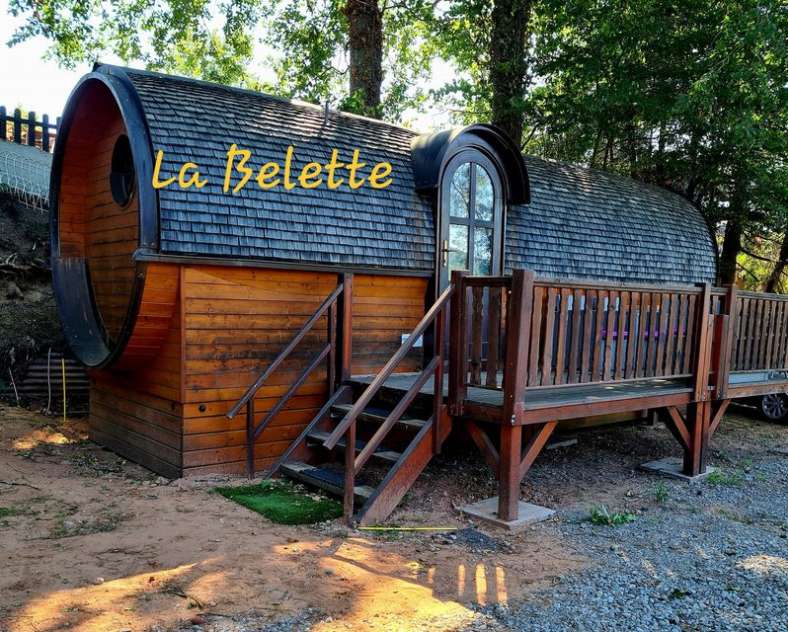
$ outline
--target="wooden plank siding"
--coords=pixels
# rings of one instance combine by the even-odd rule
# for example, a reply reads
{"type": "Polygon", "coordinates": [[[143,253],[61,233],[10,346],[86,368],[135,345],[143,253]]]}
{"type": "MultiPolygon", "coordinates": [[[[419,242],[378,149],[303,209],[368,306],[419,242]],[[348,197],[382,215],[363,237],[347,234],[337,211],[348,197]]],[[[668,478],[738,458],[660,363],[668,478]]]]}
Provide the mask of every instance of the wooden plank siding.
{"type": "MultiPolygon", "coordinates": [[[[336,286],[338,276],[332,273],[202,266],[182,267],[183,353],[183,468],[185,476],[205,472],[243,473],[246,453],[243,415],[229,421],[225,414],[303,325],[336,286]]],[[[353,313],[353,373],[377,372],[399,346],[402,333],[408,333],[424,314],[426,279],[368,275],[354,276],[353,313]]],[[[271,465],[323,405],[327,396],[327,375],[324,365],[315,371],[260,436],[256,447],[256,468],[263,469],[271,465]]],[[[268,412],[326,341],[327,325],[323,318],[284,364],[259,391],[254,403],[258,421],[268,412]]],[[[422,359],[418,352],[404,362],[401,371],[415,370],[422,359]]]]}
{"type": "MultiPolygon", "coordinates": [[[[182,470],[182,337],[180,313],[175,310],[160,346],[153,358],[133,369],[91,370],[89,429],[91,439],[144,466],[167,477],[179,477],[182,470]]],[[[158,304],[146,303],[144,298],[140,310],[141,315],[158,304]]],[[[144,326],[145,318],[137,326],[144,326]]]]}

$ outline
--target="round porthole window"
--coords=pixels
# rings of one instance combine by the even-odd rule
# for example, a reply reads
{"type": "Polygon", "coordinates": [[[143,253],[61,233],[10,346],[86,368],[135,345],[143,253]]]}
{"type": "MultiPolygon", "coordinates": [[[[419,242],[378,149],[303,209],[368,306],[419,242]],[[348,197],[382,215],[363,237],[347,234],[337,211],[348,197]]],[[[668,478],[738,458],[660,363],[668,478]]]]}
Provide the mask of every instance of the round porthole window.
{"type": "Polygon", "coordinates": [[[113,200],[120,206],[124,206],[129,203],[133,193],[135,177],[132,154],[129,140],[126,135],[121,135],[116,142],[113,151],[111,164],[110,187],[113,200]]]}

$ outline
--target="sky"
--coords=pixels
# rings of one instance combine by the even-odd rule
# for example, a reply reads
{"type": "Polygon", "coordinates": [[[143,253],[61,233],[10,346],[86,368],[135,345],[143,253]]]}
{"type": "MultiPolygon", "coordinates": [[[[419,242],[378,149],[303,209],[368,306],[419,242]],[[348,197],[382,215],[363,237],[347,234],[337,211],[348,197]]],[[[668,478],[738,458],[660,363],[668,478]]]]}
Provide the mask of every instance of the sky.
{"type": "Polygon", "coordinates": [[[48,114],[52,117],[60,115],[72,88],[83,74],[90,71],[90,64],[83,64],[72,70],[60,68],[55,61],[44,59],[47,44],[42,36],[12,47],[6,45],[21,20],[12,18],[8,13],[8,0],[0,0],[0,44],[3,48],[0,67],[0,104],[11,110],[17,106],[41,114],[48,114]]]}
{"type": "MultiPolygon", "coordinates": [[[[46,60],[47,41],[40,36],[12,47],[6,45],[17,27],[23,20],[8,15],[8,0],[0,0],[0,45],[2,52],[0,67],[0,105],[4,105],[10,112],[16,107],[39,114],[48,114],[51,118],[60,116],[70,93],[80,77],[91,70],[91,63],[78,64],[73,70],[60,67],[55,60],[46,60]]],[[[403,117],[415,130],[426,131],[450,126],[450,114],[444,110],[431,110],[427,112],[406,112],[403,117]]],[[[439,63],[433,70],[433,79],[424,88],[434,87],[454,73],[445,63],[439,63]]],[[[101,60],[110,63],[122,63],[108,56],[101,60]]]]}

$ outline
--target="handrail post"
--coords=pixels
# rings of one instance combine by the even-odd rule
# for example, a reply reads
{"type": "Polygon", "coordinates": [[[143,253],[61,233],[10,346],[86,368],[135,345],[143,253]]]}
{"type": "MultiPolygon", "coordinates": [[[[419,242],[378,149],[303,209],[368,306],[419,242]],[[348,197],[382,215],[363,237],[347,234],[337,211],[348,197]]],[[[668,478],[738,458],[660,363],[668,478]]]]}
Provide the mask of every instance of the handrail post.
{"type": "Polygon", "coordinates": [[[433,454],[439,454],[441,445],[440,440],[442,434],[443,385],[444,357],[444,334],[446,322],[447,311],[444,306],[437,316],[434,324],[433,351],[433,357],[439,358],[434,370],[433,403],[433,454]]]}
{"type": "Polygon", "coordinates": [[[466,385],[467,377],[467,294],[464,280],[468,273],[464,270],[454,270],[451,274],[451,284],[454,288],[454,293],[451,299],[450,314],[449,353],[449,373],[448,396],[450,414],[454,416],[462,415],[464,402],[466,398],[467,389],[466,385]]]}
{"type": "Polygon", "coordinates": [[[730,368],[735,335],[738,324],[738,303],[737,288],[735,284],[731,284],[727,289],[725,300],[725,306],[727,318],[726,326],[723,331],[723,339],[721,345],[715,372],[716,376],[716,399],[726,399],[730,372],[730,368]]]}
{"type": "Polygon", "coordinates": [[[534,272],[528,270],[513,270],[511,292],[509,304],[509,321],[507,325],[506,359],[503,386],[504,393],[502,424],[517,425],[521,411],[527,382],[527,364],[530,348],[530,332],[532,315],[534,307],[533,302],[534,272]]]}
{"type": "Polygon", "coordinates": [[[330,307],[327,314],[327,341],[330,348],[327,359],[327,384],[329,397],[334,394],[337,384],[337,374],[336,374],[338,362],[337,357],[337,331],[338,327],[337,320],[337,304],[335,301],[330,307]]]}
{"type": "Polygon", "coordinates": [[[703,284],[702,288],[697,325],[695,365],[694,388],[693,402],[707,401],[708,395],[709,371],[710,367],[709,360],[710,356],[709,341],[710,310],[711,302],[711,286],[708,282],[703,284]]]}
{"type": "Polygon", "coordinates": [[[247,402],[246,415],[246,429],[247,451],[247,474],[250,479],[254,479],[255,461],[255,419],[255,402],[254,396],[247,402]]]}
{"type": "Polygon", "coordinates": [[[344,273],[340,275],[340,280],[343,286],[343,292],[338,298],[338,312],[339,316],[337,338],[338,353],[336,355],[337,366],[336,375],[340,384],[344,383],[351,378],[352,362],[352,313],[353,291],[353,273],[344,273]]]}
{"type": "Polygon", "coordinates": [[[354,419],[347,430],[345,436],[346,444],[344,454],[344,489],[343,508],[344,514],[350,524],[351,523],[354,512],[355,474],[356,469],[355,465],[356,455],[356,422],[354,419]]]}

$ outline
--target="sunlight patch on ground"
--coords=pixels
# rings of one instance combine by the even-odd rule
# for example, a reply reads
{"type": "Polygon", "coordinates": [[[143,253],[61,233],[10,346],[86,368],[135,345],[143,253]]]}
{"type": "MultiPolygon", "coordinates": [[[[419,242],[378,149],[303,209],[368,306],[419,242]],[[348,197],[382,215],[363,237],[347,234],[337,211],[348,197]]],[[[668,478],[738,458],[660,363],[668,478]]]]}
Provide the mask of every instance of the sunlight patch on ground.
{"type": "Polygon", "coordinates": [[[35,430],[13,441],[12,446],[15,450],[31,450],[42,444],[55,445],[65,445],[79,442],[79,439],[72,439],[57,431],[50,428],[35,430]]]}
{"type": "MultiPolygon", "coordinates": [[[[44,631],[66,629],[76,632],[120,629],[152,625],[158,620],[157,599],[171,600],[174,596],[183,601],[184,611],[189,607],[189,595],[183,592],[178,583],[179,578],[193,571],[198,564],[189,564],[175,568],[129,576],[68,590],[57,591],[33,600],[23,608],[9,628],[10,632],[44,631]]],[[[205,575],[199,581],[203,596],[207,589],[220,589],[224,578],[205,575]]],[[[190,584],[189,592],[195,587],[190,584]]]]}
{"type": "Polygon", "coordinates": [[[748,557],[742,560],[738,564],[739,567],[762,576],[766,576],[780,574],[788,574],[788,559],[770,555],[762,554],[748,557]]]}

